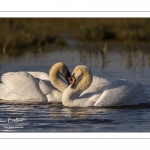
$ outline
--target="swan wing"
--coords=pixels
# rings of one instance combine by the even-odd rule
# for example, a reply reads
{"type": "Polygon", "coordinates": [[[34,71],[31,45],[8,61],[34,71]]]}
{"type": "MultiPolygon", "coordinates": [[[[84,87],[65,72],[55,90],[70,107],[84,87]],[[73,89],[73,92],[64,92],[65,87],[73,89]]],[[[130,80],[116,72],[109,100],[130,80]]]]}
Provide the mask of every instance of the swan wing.
{"type": "Polygon", "coordinates": [[[50,92],[51,94],[53,90],[45,81],[39,80],[39,86],[42,92],[46,95],[50,94],[50,92]]]}
{"type": "Polygon", "coordinates": [[[27,101],[31,101],[44,102],[48,100],[41,90],[38,82],[33,76],[26,72],[9,72],[4,74],[3,74],[1,78],[2,83],[0,85],[0,99],[11,100],[27,101]]]}
{"type": "Polygon", "coordinates": [[[48,74],[44,72],[37,71],[33,72],[35,71],[27,71],[27,73],[31,74],[34,78],[38,78],[42,80],[44,80],[51,81],[49,79],[49,75],[48,74]]]}
{"type": "Polygon", "coordinates": [[[113,106],[130,105],[136,105],[141,103],[145,103],[149,102],[148,100],[148,96],[144,91],[143,85],[140,83],[132,81],[127,81],[129,80],[120,79],[122,80],[117,80],[112,82],[105,87],[94,105],[95,106],[99,106],[106,107],[113,106]]]}
{"type": "Polygon", "coordinates": [[[41,91],[45,94],[48,100],[48,102],[62,102],[61,97],[62,97],[62,93],[55,88],[51,83],[49,77],[49,75],[47,73],[43,72],[38,72],[40,71],[34,72],[29,72],[28,70],[28,73],[32,75],[32,76],[38,80],[41,91]]]}
{"type": "Polygon", "coordinates": [[[81,96],[88,93],[93,93],[98,91],[104,87],[105,86],[109,84],[110,82],[107,80],[103,78],[101,78],[97,76],[93,76],[93,80],[90,86],[88,87],[90,88],[88,88],[79,95],[81,96]]]}
{"type": "Polygon", "coordinates": [[[62,97],[62,93],[60,91],[52,89],[47,83],[44,82],[46,81],[39,80],[39,85],[41,90],[46,96],[48,100],[48,102],[62,102],[61,97],[62,97]]]}
{"type": "Polygon", "coordinates": [[[43,72],[38,72],[40,71],[34,72],[32,72],[28,71],[26,72],[30,74],[39,81],[43,81],[46,85],[47,87],[48,85],[50,89],[53,89],[57,90],[51,83],[49,77],[49,75],[47,73],[43,72]]]}

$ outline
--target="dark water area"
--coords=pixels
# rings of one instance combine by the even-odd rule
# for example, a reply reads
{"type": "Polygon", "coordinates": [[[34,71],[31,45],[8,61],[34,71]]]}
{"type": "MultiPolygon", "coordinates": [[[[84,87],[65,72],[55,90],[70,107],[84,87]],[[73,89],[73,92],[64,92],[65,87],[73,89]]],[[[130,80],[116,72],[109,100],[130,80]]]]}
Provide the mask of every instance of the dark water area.
{"type": "MultiPolygon", "coordinates": [[[[33,104],[27,104],[15,103],[0,101],[0,131],[3,132],[63,132],[150,132],[150,105],[118,107],[108,108],[89,107],[85,108],[72,108],[64,107],[61,103],[33,104]]],[[[143,44],[128,46],[124,44],[116,43],[118,44],[100,43],[83,43],[71,41],[67,41],[71,46],[60,48],[50,47],[42,48],[39,52],[33,53],[29,51],[15,58],[13,55],[2,54],[0,60],[0,75],[6,72],[17,71],[38,71],[49,72],[50,66],[59,61],[63,61],[68,67],[71,72],[76,65],[84,65],[88,66],[91,70],[93,74],[106,79],[112,81],[119,79],[125,79],[137,81],[143,83],[146,92],[150,97],[150,45],[143,44]],[[48,48],[51,50],[48,53],[43,51],[48,48]]]]}

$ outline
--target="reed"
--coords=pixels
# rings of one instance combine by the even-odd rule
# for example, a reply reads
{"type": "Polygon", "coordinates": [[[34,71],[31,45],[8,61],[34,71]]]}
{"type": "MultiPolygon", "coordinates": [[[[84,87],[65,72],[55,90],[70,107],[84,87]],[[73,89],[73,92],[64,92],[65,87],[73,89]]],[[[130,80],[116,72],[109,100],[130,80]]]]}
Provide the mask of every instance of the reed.
{"type": "Polygon", "coordinates": [[[150,18],[0,18],[0,44],[1,50],[4,54],[7,49],[14,48],[24,48],[34,46],[40,48],[47,44],[66,45],[66,39],[72,39],[84,41],[102,41],[137,42],[149,42],[150,36],[150,18]]]}

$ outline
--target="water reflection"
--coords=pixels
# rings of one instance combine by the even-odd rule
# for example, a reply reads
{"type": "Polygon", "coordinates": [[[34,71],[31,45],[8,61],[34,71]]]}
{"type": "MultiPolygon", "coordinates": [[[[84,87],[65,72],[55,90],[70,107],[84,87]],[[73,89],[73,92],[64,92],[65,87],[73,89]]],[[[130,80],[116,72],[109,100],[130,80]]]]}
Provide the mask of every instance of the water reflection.
{"type": "Polygon", "coordinates": [[[127,60],[125,62],[126,67],[129,69],[131,69],[132,68],[134,72],[138,71],[143,72],[144,70],[145,64],[145,60],[143,52],[140,50],[136,51],[132,51],[127,53],[127,60]]]}
{"type": "MultiPolygon", "coordinates": [[[[95,75],[99,75],[104,72],[109,71],[113,72],[116,70],[120,71],[120,73],[124,71],[142,72],[147,71],[150,66],[150,51],[143,49],[145,48],[140,47],[135,49],[136,48],[129,47],[124,44],[114,44],[106,42],[89,43],[85,42],[75,42],[73,43],[72,43],[66,47],[52,47],[54,46],[48,47],[39,47],[39,49],[32,49],[32,51],[28,49],[26,53],[24,50],[23,54],[19,53],[21,55],[16,55],[16,53],[13,57],[13,53],[9,53],[1,54],[0,57],[0,68],[1,73],[3,73],[9,71],[18,71],[22,70],[27,71],[44,71],[48,72],[51,65],[59,61],[62,61],[67,64],[71,71],[76,65],[85,65],[89,67],[95,75]]],[[[148,45],[147,47],[145,46],[147,50],[148,49],[148,45]]]]}
{"type": "Polygon", "coordinates": [[[108,55],[107,44],[107,43],[106,41],[103,45],[100,43],[94,44],[96,45],[91,45],[87,44],[86,46],[82,45],[78,45],[80,60],[81,64],[88,65],[88,66],[91,70],[94,65],[94,68],[99,69],[97,68],[101,67],[101,69],[105,69],[109,63],[110,61],[107,55],[108,55]]]}
{"type": "Polygon", "coordinates": [[[150,68],[150,56],[148,59],[148,65],[150,68]]]}
{"type": "Polygon", "coordinates": [[[101,69],[105,69],[109,62],[110,62],[107,56],[107,42],[105,42],[104,45],[103,49],[101,51],[102,63],[101,67],[103,68],[101,69]]]}

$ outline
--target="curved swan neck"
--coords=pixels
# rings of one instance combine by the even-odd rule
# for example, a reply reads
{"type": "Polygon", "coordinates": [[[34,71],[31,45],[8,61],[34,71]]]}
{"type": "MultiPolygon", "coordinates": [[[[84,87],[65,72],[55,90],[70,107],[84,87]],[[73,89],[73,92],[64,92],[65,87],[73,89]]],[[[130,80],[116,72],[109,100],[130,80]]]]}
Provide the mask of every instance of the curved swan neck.
{"type": "Polygon", "coordinates": [[[76,92],[74,93],[78,93],[77,94],[82,92],[88,88],[91,84],[93,79],[93,76],[90,70],[89,70],[85,67],[81,67],[81,69],[83,73],[83,74],[82,78],[77,81],[74,86],[73,89],[75,89],[76,92]]]}
{"type": "Polygon", "coordinates": [[[72,87],[70,86],[68,86],[66,90],[63,92],[62,97],[62,102],[64,106],[73,107],[84,107],[93,106],[94,104],[94,102],[87,98],[83,98],[77,97],[75,96],[79,93],[78,90],[70,88],[72,87]]]}
{"type": "MultiPolygon", "coordinates": [[[[71,106],[76,107],[86,107],[87,105],[87,100],[88,99],[73,99],[77,96],[76,95],[82,92],[88,88],[91,84],[93,79],[92,73],[88,69],[84,67],[82,71],[83,75],[81,79],[77,81],[77,84],[76,82],[72,88],[70,87],[72,86],[68,86],[64,92],[63,91],[62,100],[63,105],[73,107],[71,106]]],[[[88,104],[88,105],[92,105],[90,104],[88,104]]],[[[82,67],[81,68],[82,70],[82,67]]]]}
{"type": "Polygon", "coordinates": [[[61,63],[56,63],[58,64],[53,65],[50,70],[49,72],[49,76],[50,80],[54,87],[58,89],[59,91],[64,92],[64,91],[67,87],[68,85],[61,79],[60,74],[60,69],[62,65],[61,63]]]}

